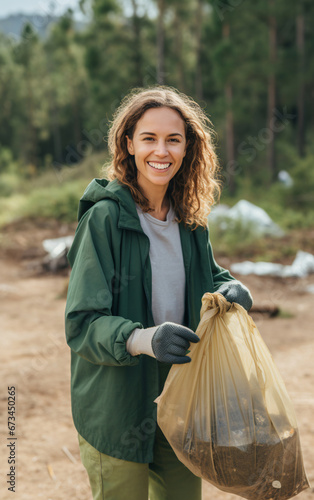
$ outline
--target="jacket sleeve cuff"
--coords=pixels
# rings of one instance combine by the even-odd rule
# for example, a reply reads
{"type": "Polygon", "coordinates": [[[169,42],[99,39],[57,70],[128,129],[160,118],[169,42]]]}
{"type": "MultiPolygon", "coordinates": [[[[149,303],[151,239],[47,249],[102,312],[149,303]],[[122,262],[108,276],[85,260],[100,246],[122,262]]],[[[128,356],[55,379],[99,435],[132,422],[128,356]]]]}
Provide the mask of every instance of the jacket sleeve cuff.
{"type": "Polygon", "coordinates": [[[126,349],[132,356],[136,356],[141,354],[145,354],[155,358],[152,348],[152,340],[153,336],[158,328],[158,326],[154,326],[146,329],[141,328],[137,328],[133,330],[126,343],[126,349]]]}

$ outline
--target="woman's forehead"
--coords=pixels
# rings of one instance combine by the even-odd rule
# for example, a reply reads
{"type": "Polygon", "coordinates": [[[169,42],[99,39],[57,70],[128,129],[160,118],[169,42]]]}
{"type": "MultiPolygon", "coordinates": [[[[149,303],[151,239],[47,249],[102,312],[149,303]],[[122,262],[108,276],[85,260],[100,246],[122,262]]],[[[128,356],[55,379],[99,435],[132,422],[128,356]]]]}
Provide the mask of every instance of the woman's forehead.
{"type": "Polygon", "coordinates": [[[160,107],[158,108],[151,108],[146,111],[138,121],[136,125],[135,131],[138,133],[146,132],[168,134],[178,133],[185,136],[185,122],[177,111],[171,108],[167,107],[160,107]]]}

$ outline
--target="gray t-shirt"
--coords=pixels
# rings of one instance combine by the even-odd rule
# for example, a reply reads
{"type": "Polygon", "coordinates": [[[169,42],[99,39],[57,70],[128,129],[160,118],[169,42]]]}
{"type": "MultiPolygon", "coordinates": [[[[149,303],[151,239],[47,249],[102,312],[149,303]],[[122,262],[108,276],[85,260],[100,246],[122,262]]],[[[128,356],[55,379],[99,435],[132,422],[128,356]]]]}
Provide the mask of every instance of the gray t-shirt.
{"type": "Polygon", "coordinates": [[[137,204],[137,211],[143,231],[148,237],[150,241],[150,250],[149,254],[151,263],[152,273],[152,309],[155,325],[159,325],[167,321],[170,321],[182,325],[184,320],[185,300],[185,271],[180,237],[179,226],[175,220],[175,213],[171,205],[168,212],[166,221],[158,220],[148,213],[144,213],[137,204]]]}

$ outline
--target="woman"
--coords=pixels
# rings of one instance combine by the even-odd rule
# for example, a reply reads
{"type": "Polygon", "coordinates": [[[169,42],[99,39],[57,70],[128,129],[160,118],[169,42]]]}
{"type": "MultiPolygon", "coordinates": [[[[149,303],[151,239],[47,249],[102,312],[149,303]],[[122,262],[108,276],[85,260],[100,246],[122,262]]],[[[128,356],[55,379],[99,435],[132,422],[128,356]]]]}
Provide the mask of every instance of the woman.
{"type": "Polygon", "coordinates": [[[186,96],[168,87],[156,87],[132,92],[122,103],[113,120],[109,135],[109,144],[113,159],[108,171],[110,182],[97,178],[88,186],[80,202],[78,229],[68,258],[72,268],[66,310],[66,333],[72,356],[71,367],[72,417],[78,433],[82,461],[88,472],[94,499],[134,500],[154,500],[201,499],[201,481],[180,463],[157,425],[155,399],[161,392],[171,364],[190,362],[186,353],[190,344],[199,340],[194,332],[198,326],[202,295],[206,292],[220,291],[230,302],[236,301],[248,310],[253,305],[249,291],[215,262],[208,237],[207,216],[220,186],[215,178],[218,166],[211,138],[210,122],[197,104],[186,96]]]}

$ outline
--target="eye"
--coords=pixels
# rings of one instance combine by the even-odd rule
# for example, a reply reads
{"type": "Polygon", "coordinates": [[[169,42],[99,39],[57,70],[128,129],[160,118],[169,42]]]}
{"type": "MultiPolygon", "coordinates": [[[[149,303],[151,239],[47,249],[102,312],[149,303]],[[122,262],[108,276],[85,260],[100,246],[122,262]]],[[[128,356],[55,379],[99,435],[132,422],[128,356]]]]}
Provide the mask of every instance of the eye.
{"type": "Polygon", "coordinates": [[[180,141],[176,138],[170,138],[169,140],[170,142],[174,142],[179,143],[180,141]]]}
{"type": "Polygon", "coordinates": [[[147,141],[151,141],[155,139],[152,137],[146,137],[142,140],[147,141]]]}

